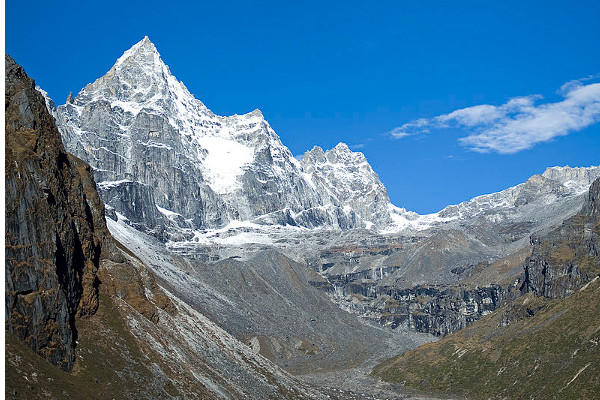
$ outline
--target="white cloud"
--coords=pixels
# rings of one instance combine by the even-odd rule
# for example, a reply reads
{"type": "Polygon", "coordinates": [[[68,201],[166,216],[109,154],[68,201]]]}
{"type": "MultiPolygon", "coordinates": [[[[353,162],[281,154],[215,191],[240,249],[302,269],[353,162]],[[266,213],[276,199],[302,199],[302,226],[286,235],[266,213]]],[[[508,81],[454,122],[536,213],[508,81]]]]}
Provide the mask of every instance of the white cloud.
{"type": "Polygon", "coordinates": [[[513,153],[531,148],[536,144],[549,141],[557,137],[567,135],[600,121],[600,83],[584,84],[581,80],[565,83],[558,92],[565,98],[561,102],[536,104],[543,96],[533,95],[513,98],[503,105],[497,106],[484,104],[457,110],[453,112],[428,119],[422,118],[405,124],[392,130],[390,134],[396,138],[428,133],[433,129],[455,127],[463,129],[471,134],[459,139],[459,143],[475,151],[484,152],[513,153]]]}
{"type": "Polygon", "coordinates": [[[393,137],[398,138],[402,138],[413,135],[429,132],[428,125],[430,124],[428,119],[422,118],[403,125],[392,130],[390,133],[393,137]]]}

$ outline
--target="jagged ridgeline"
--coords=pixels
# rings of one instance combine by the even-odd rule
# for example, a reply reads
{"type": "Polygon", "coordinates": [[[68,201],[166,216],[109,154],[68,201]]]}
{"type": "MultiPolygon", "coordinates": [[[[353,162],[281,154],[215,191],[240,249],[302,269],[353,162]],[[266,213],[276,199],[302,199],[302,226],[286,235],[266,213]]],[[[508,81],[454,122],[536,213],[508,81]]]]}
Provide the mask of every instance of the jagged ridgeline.
{"type": "Polygon", "coordinates": [[[91,164],[102,198],[109,207],[128,219],[132,225],[163,238],[177,240],[183,229],[221,228],[232,221],[250,221],[260,224],[294,225],[305,227],[333,227],[340,228],[371,227],[384,228],[392,223],[392,214],[402,212],[391,205],[385,188],[362,154],[352,152],[344,143],[325,153],[319,147],[307,152],[302,162],[296,160],[258,110],[242,115],[223,117],[214,114],[174,77],[162,60],[153,43],[146,37],[123,54],[106,74],[81,90],[78,95],[53,111],[68,150],[91,164]]]}
{"type": "MultiPolygon", "coordinates": [[[[82,89],[75,97],[69,96],[67,103],[58,107],[48,98],[48,107],[55,117],[67,150],[91,164],[103,200],[107,206],[107,215],[114,219],[118,216],[131,225],[164,241],[194,243],[205,230],[234,226],[258,230],[271,227],[331,228],[344,230],[366,228],[381,232],[397,232],[406,228],[420,230],[453,222],[464,223],[502,207],[512,207],[535,215],[524,215],[529,220],[547,211],[530,203],[544,191],[567,199],[583,192],[600,172],[599,168],[551,169],[522,186],[449,207],[435,214],[420,216],[391,204],[386,189],[362,153],[351,151],[343,142],[327,152],[316,146],[298,161],[283,143],[258,110],[245,114],[226,117],[215,115],[171,74],[152,42],[146,37],[123,54],[106,74],[82,89]]],[[[501,218],[511,218],[507,211],[501,218]]]]}
{"type": "Polygon", "coordinates": [[[6,185],[5,246],[5,292],[6,328],[44,358],[65,370],[70,370],[75,360],[76,316],[93,314],[98,307],[97,274],[101,247],[108,235],[104,218],[104,206],[97,194],[89,166],[65,151],[53,118],[47,111],[44,99],[36,89],[34,82],[7,54],[5,60],[5,111],[5,179],[6,185]]]}

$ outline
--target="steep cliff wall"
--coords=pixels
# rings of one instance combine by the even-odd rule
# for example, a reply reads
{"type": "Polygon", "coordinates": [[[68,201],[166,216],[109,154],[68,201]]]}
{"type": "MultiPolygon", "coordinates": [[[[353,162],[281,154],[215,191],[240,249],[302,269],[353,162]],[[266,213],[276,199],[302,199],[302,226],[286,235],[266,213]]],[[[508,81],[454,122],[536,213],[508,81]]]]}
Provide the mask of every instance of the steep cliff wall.
{"type": "Polygon", "coordinates": [[[97,274],[102,243],[109,236],[104,219],[104,207],[97,194],[89,166],[66,152],[52,116],[48,113],[43,97],[35,88],[34,82],[14,60],[5,55],[5,143],[6,218],[5,223],[5,291],[6,329],[51,363],[65,370],[70,370],[75,360],[75,342],[77,335],[75,317],[93,314],[98,307],[97,274]]]}
{"type": "Polygon", "coordinates": [[[542,237],[531,237],[534,247],[532,255],[524,265],[524,282],[522,288],[522,292],[532,292],[548,298],[566,297],[600,274],[600,179],[596,179],[590,188],[581,212],[563,222],[557,229],[542,237]]]}
{"type": "Polygon", "coordinates": [[[438,336],[443,336],[462,329],[498,308],[507,299],[508,291],[499,285],[491,285],[484,287],[442,285],[436,286],[417,286],[403,289],[391,286],[377,286],[372,279],[362,279],[343,283],[342,277],[323,282],[310,282],[315,286],[330,293],[333,299],[341,308],[394,329],[402,325],[418,332],[428,333],[438,336]]]}

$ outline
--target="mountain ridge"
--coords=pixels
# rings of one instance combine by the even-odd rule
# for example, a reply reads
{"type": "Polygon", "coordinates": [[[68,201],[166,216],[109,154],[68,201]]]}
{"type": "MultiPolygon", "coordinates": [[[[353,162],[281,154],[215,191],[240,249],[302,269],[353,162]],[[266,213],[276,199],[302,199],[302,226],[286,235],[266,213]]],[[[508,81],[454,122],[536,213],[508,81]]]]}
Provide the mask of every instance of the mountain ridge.
{"type": "MultiPolygon", "coordinates": [[[[57,108],[56,115],[67,149],[91,163],[101,187],[110,185],[110,191],[101,194],[106,203],[142,229],[177,240],[183,234],[180,229],[220,228],[233,221],[255,221],[260,224],[287,224],[308,227],[326,226],[344,229],[367,226],[368,208],[348,209],[329,197],[315,190],[305,174],[301,165],[284,145],[258,110],[245,114],[226,117],[217,116],[191,95],[184,85],[171,75],[155,47],[146,37],[124,53],[104,76],[83,88],[73,100],[57,108]],[[160,208],[184,216],[180,221],[173,221],[161,215],[160,208]],[[132,212],[134,202],[145,208],[141,213],[132,212]],[[192,189],[192,193],[184,193],[181,188],[192,189]],[[127,180],[127,187],[118,187],[127,180]]],[[[374,225],[385,225],[388,221],[368,221],[374,225]]],[[[381,202],[389,201],[386,193],[381,202]]]]}
{"type": "MultiPolygon", "coordinates": [[[[222,117],[214,114],[172,75],[152,42],[145,37],[122,55],[107,73],[82,89],[77,96],[53,111],[68,149],[92,165],[104,200],[111,214],[118,212],[132,225],[165,241],[190,244],[198,238],[198,231],[224,228],[232,224],[257,224],[260,230],[274,226],[298,228],[352,229],[365,228],[385,233],[422,230],[470,220],[480,214],[501,208],[506,191],[480,196],[431,214],[421,215],[393,205],[384,186],[362,153],[352,151],[343,143],[325,152],[317,146],[306,152],[301,161],[295,159],[257,109],[247,114],[222,117]],[[499,198],[494,204],[482,200],[499,198]]],[[[568,167],[561,167],[547,176],[548,181],[559,181],[571,171],[568,167]]],[[[575,188],[592,182],[582,173],[574,176],[575,188]]],[[[589,167],[590,175],[600,175],[600,167],[589,167]]],[[[48,108],[54,108],[48,97],[48,108]]]]}

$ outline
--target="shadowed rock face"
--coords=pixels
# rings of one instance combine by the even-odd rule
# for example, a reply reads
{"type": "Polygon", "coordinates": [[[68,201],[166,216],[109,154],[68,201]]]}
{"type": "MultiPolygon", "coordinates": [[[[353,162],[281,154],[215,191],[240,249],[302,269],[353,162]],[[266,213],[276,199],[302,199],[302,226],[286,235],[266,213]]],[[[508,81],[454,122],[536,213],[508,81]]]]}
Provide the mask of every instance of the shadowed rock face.
{"type": "Polygon", "coordinates": [[[108,235],[104,219],[104,207],[98,196],[89,166],[66,152],[53,118],[47,111],[44,99],[36,89],[34,82],[12,58],[5,55],[5,137],[6,147],[5,156],[6,208],[5,233],[6,237],[5,292],[6,328],[48,361],[65,370],[71,370],[75,359],[75,342],[76,336],[75,317],[94,314],[98,306],[97,273],[102,243],[108,235]]]}
{"type": "Polygon", "coordinates": [[[534,293],[548,298],[567,297],[583,285],[600,274],[600,178],[595,180],[591,186],[582,209],[579,213],[563,222],[557,229],[542,237],[531,237],[534,248],[533,253],[524,266],[524,282],[521,291],[534,293]]]}

